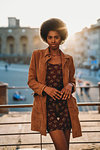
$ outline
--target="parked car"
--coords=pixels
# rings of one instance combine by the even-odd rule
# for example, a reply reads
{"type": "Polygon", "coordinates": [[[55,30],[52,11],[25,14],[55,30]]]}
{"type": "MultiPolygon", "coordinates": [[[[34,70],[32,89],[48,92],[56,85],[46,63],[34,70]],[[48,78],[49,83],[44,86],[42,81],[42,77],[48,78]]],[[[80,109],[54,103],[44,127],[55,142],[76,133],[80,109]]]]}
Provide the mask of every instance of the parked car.
{"type": "Polygon", "coordinates": [[[26,97],[23,95],[21,95],[21,92],[17,91],[13,94],[13,100],[19,101],[22,100],[26,100],[26,97]]]}
{"type": "Polygon", "coordinates": [[[82,64],[84,68],[90,69],[91,66],[89,62],[83,62],[83,64],[82,64]]]}
{"type": "Polygon", "coordinates": [[[99,67],[94,65],[91,65],[90,69],[96,71],[98,71],[99,67]]]}

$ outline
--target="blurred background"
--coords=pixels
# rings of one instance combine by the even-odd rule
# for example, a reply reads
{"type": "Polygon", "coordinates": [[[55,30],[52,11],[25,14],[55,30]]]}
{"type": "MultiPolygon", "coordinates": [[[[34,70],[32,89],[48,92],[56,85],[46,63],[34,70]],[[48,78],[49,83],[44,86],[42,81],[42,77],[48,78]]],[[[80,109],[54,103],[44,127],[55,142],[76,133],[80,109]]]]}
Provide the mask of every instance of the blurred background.
{"type": "MultiPolygon", "coordinates": [[[[33,102],[32,90],[28,89],[27,82],[28,78],[28,71],[32,52],[36,49],[42,49],[48,47],[41,39],[39,35],[39,29],[42,22],[50,18],[54,18],[54,17],[62,19],[66,24],[69,34],[68,38],[62,46],[60,47],[63,52],[67,54],[72,55],[74,60],[76,71],[75,75],[77,83],[77,86],[88,86],[97,85],[100,80],[100,10],[99,8],[100,4],[100,0],[74,0],[76,1],[70,0],[63,0],[59,1],[55,0],[48,1],[44,0],[41,1],[37,0],[36,1],[30,0],[7,0],[9,1],[4,0],[0,0],[0,82],[7,83],[9,87],[27,87],[26,89],[20,89],[8,88],[8,104],[32,104],[33,102]],[[21,97],[19,99],[13,98],[17,96],[16,95],[21,97]]],[[[99,93],[97,88],[77,88],[76,93],[74,94],[78,102],[86,102],[99,101],[99,93]]],[[[97,106],[93,106],[89,107],[88,106],[84,107],[79,107],[80,111],[84,111],[97,110],[97,106]]],[[[30,111],[32,108],[11,108],[10,111],[30,111]]]]}

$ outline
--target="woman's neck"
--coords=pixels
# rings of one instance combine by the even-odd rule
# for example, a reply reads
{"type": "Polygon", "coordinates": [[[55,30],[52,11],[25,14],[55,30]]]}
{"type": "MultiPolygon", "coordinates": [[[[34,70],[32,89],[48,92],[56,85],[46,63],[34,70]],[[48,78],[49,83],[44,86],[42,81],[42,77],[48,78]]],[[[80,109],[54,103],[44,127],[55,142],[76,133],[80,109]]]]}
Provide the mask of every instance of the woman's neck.
{"type": "Polygon", "coordinates": [[[60,53],[59,49],[54,49],[56,50],[50,49],[50,54],[53,55],[60,55],[60,53]]]}

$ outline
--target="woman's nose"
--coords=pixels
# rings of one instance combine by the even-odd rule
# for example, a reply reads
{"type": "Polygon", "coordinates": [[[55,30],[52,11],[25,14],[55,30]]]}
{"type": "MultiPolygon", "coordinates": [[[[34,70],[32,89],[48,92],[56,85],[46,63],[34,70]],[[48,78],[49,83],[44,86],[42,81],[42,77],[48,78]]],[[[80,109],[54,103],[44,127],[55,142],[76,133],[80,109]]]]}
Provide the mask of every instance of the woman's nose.
{"type": "Polygon", "coordinates": [[[55,38],[52,38],[52,43],[55,43],[55,38]]]}

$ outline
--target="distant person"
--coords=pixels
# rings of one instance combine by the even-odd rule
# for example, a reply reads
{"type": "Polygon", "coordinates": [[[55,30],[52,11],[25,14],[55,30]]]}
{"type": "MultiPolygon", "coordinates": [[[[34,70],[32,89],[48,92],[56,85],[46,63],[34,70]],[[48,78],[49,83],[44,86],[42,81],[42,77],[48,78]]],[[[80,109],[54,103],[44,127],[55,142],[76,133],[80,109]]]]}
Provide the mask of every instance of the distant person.
{"type": "Polygon", "coordinates": [[[35,50],[32,55],[29,69],[28,80],[28,84],[30,88],[34,91],[34,100],[31,119],[31,129],[34,131],[40,131],[41,135],[46,135],[46,130],[48,131],[54,143],[56,150],[69,150],[69,144],[71,128],[72,128],[72,134],[74,138],[82,135],[79,121],[78,116],[78,112],[75,98],[71,95],[75,90],[76,84],[74,76],[75,70],[73,59],[72,57],[68,55],[63,53],[59,48],[60,45],[64,42],[68,35],[66,26],[64,22],[59,19],[53,18],[44,22],[41,26],[40,30],[40,34],[42,38],[48,45],[49,46],[45,49],[41,50],[35,50]]]}
{"type": "Polygon", "coordinates": [[[87,81],[86,80],[84,84],[86,85],[84,86],[88,86],[84,88],[85,94],[89,97],[90,97],[89,93],[90,87],[90,83],[87,81]]]}
{"type": "Polygon", "coordinates": [[[80,94],[82,97],[83,93],[83,87],[80,86],[83,86],[82,76],[82,72],[79,72],[77,75],[77,80],[78,84],[80,87],[80,94]]]}
{"type": "Polygon", "coordinates": [[[5,67],[5,71],[8,71],[8,65],[6,63],[5,67]]]}

